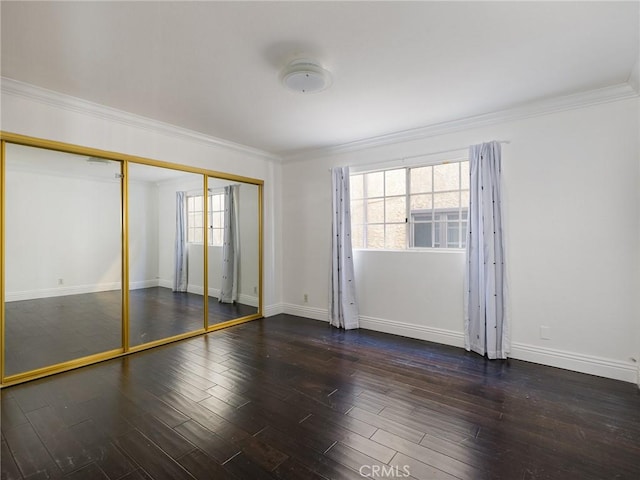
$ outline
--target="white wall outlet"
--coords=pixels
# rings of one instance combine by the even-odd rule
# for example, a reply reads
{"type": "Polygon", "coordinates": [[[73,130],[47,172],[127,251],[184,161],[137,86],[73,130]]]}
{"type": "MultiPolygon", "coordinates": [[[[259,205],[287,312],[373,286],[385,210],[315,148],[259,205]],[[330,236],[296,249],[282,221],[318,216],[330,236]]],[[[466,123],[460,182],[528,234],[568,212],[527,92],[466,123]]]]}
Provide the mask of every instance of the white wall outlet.
{"type": "Polygon", "coordinates": [[[547,326],[540,326],[540,338],[544,340],[550,340],[551,338],[551,328],[547,326]]]}
{"type": "Polygon", "coordinates": [[[304,303],[308,303],[308,295],[306,292],[303,296],[304,303]]]}
{"type": "Polygon", "coordinates": [[[63,278],[58,278],[57,282],[57,286],[58,284],[59,286],[64,284],[64,282],[63,278]]]}

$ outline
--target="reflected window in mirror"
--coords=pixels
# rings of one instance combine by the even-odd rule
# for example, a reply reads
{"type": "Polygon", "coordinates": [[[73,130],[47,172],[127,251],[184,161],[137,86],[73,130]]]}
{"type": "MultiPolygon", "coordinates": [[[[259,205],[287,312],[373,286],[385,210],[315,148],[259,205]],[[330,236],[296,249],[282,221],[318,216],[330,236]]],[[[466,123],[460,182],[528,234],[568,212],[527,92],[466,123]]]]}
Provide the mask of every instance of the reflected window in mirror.
{"type": "MultiPolygon", "coordinates": [[[[207,240],[209,246],[222,246],[223,238],[224,193],[222,191],[216,192],[210,191],[207,197],[208,207],[207,211],[208,217],[208,229],[207,240]]],[[[187,221],[188,243],[203,243],[205,225],[202,221],[204,204],[202,195],[190,194],[187,198],[187,221]]]]}

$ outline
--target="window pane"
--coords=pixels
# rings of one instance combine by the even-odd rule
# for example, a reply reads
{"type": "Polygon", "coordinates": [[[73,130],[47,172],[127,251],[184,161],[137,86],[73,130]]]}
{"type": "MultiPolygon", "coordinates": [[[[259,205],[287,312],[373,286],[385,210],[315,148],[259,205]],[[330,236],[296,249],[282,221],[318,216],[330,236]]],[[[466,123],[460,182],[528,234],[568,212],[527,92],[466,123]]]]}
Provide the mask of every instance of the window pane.
{"type": "Polygon", "coordinates": [[[448,193],[438,193],[434,194],[434,206],[436,209],[445,208],[459,208],[459,199],[460,195],[459,192],[450,192],[448,193]]]}
{"type": "Polygon", "coordinates": [[[410,177],[411,193],[423,193],[432,191],[432,167],[431,166],[427,167],[412,168],[410,171],[410,177]]]}
{"type": "Polygon", "coordinates": [[[380,197],[384,195],[384,172],[376,172],[372,173],[366,174],[367,197],[380,197]]]}
{"type": "Polygon", "coordinates": [[[215,211],[220,210],[220,195],[211,195],[210,198],[210,209],[211,211],[215,211]]]}
{"type": "Polygon", "coordinates": [[[447,222],[447,248],[458,248],[459,244],[460,232],[459,223],[456,218],[456,220],[447,222]]]}
{"type": "Polygon", "coordinates": [[[404,222],[406,218],[406,209],[405,196],[401,197],[394,197],[385,199],[385,222],[404,222]]]}
{"type": "Polygon", "coordinates": [[[432,247],[432,223],[417,223],[413,225],[413,231],[414,235],[413,242],[413,247],[424,248],[432,247]]]}
{"type": "Polygon", "coordinates": [[[406,171],[403,167],[403,169],[390,170],[385,172],[385,195],[389,196],[394,195],[404,195],[406,191],[406,171]]]}
{"type": "Polygon", "coordinates": [[[197,228],[202,228],[203,226],[203,216],[201,210],[199,213],[193,214],[192,218],[193,222],[192,225],[197,228]]]}
{"type": "Polygon", "coordinates": [[[469,189],[469,164],[468,160],[460,163],[461,171],[461,188],[464,189],[469,189]]]}
{"type": "Polygon", "coordinates": [[[219,229],[213,229],[212,232],[212,244],[216,246],[221,246],[223,242],[223,230],[219,229]]]}
{"type": "Polygon", "coordinates": [[[387,224],[386,227],[386,231],[385,244],[386,248],[395,249],[404,249],[406,245],[406,224],[387,224]]]}
{"type": "Polygon", "coordinates": [[[419,195],[411,195],[411,203],[410,207],[412,211],[414,210],[418,210],[431,209],[433,205],[432,194],[423,194],[419,195]]]}
{"type": "Polygon", "coordinates": [[[456,190],[460,188],[459,175],[459,162],[439,165],[434,166],[434,191],[456,190]]]}
{"type": "Polygon", "coordinates": [[[432,220],[432,215],[431,211],[427,211],[425,212],[412,212],[411,217],[412,215],[412,220],[414,223],[419,222],[431,222],[432,220]]]}
{"type": "Polygon", "coordinates": [[[216,212],[212,214],[212,224],[213,228],[223,228],[223,220],[224,222],[223,212],[216,212]]]}
{"type": "Polygon", "coordinates": [[[352,227],[351,235],[352,243],[352,248],[363,248],[363,239],[364,225],[356,225],[352,227]]]}
{"type": "Polygon", "coordinates": [[[367,200],[367,223],[384,223],[384,199],[376,199],[372,200],[367,200]]]}
{"type": "Polygon", "coordinates": [[[467,222],[465,221],[463,221],[461,227],[461,241],[462,239],[461,247],[464,248],[466,247],[466,240],[467,226],[467,222]]]}
{"type": "Polygon", "coordinates": [[[461,194],[461,198],[460,205],[463,209],[467,209],[469,205],[469,191],[462,191],[461,194]]]}
{"type": "Polygon", "coordinates": [[[187,197],[187,205],[188,211],[193,211],[194,209],[194,197],[190,196],[191,197],[187,197]]]}
{"type": "Polygon", "coordinates": [[[355,175],[350,176],[350,189],[351,199],[356,199],[363,198],[364,194],[363,181],[364,183],[364,176],[361,174],[355,175]]]}
{"type": "Polygon", "coordinates": [[[367,248],[384,248],[384,225],[367,225],[367,248]]]}
{"type": "Polygon", "coordinates": [[[203,197],[201,196],[194,196],[193,199],[193,207],[194,211],[202,211],[203,209],[203,197]]]}
{"type": "Polygon", "coordinates": [[[203,243],[203,233],[202,229],[195,229],[194,232],[194,243],[203,243]]]}
{"type": "Polygon", "coordinates": [[[352,225],[359,225],[364,223],[364,216],[363,201],[361,200],[351,201],[351,221],[352,225]]]}
{"type": "Polygon", "coordinates": [[[435,224],[434,222],[434,241],[433,246],[434,248],[438,248],[442,246],[441,243],[441,224],[440,222],[436,222],[435,224]]]}

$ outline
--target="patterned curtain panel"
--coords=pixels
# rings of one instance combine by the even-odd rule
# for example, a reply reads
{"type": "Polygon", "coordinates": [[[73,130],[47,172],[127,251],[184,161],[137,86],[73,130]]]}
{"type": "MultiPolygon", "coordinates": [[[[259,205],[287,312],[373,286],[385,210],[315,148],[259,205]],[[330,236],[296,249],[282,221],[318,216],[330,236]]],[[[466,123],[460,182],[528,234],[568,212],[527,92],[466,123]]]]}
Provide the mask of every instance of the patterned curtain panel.
{"type": "Polygon", "coordinates": [[[505,252],[503,236],[501,146],[499,142],[492,142],[470,146],[470,198],[466,250],[465,295],[465,348],[493,359],[506,359],[510,349],[509,326],[506,310],[507,290],[505,270],[505,252]]]}
{"type": "Polygon", "coordinates": [[[176,229],[174,255],[174,268],[173,291],[178,292],[186,292],[188,285],[188,257],[187,234],[187,215],[186,192],[176,192],[176,229]]]}
{"type": "Polygon", "coordinates": [[[356,299],[356,293],[352,252],[349,183],[349,167],[337,167],[332,169],[332,232],[331,255],[332,261],[330,279],[330,299],[329,318],[330,324],[336,327],[347,329],[354,329],[359,327],[359,314],[356,299]]]}
{"type": "Polygon", "coordinates": [[[238,277],[240,256],[238,206],[239,185],[224,186],[224,223],[222,257],[222,278],[219,302],[226,303],[235,303],[238,299],[238,277]]]}

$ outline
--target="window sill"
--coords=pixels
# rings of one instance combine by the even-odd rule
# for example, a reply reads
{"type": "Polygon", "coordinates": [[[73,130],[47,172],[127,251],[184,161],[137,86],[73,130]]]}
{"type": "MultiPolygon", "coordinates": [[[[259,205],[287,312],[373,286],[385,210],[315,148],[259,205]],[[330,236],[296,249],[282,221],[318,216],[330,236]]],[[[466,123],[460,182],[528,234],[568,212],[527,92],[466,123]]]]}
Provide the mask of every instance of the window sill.
{"type": "Polygon", "coordinates": [[[464,254],[466,249],[452,248],[422,248],[400,249],[383,249],[361,248],[354,248],[352,252],[372,252],[395,253],[409,253],[413,254],[420,253],[445,253],[449,254],[454,253],[464,254]]]}

